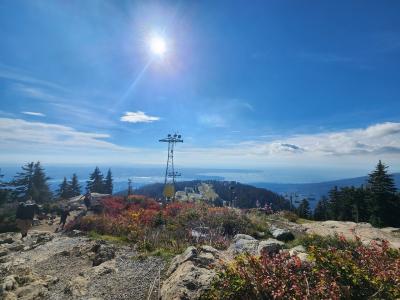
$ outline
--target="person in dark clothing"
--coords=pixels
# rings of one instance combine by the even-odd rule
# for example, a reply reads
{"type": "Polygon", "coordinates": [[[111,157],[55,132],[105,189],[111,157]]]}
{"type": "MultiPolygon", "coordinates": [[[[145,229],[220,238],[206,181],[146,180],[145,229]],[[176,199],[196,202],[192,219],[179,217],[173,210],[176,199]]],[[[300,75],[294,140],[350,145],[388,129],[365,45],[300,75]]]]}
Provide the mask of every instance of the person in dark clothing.
{"type": "Polygon", "coordinates": [[[22,237],[20,238],[22,239],[26,237],[30,228],[31,228],[35,213],[36,212],[38,211],[38,207],[30,198],[29,200],[25,202],[21,202],[18,206],[16,214],[16,219],[17,227],[20,229],[22,237]]]}
{"type": "Polygon", "coordinates": [[[84,199],[84,203],[87,209],[88,210],[89,210],[91,206],[91,202],[92,198],[91,194],[89,191],[85,194],[84,199]]]}
{"type": "Polygon", "coordinates": [[[61,225],[61,229],[62,231],[66,223],[67,217],[70,216],[70,212],[69,208],[64,208],[61,212],[60,221],[59,225],[61,225]]]}

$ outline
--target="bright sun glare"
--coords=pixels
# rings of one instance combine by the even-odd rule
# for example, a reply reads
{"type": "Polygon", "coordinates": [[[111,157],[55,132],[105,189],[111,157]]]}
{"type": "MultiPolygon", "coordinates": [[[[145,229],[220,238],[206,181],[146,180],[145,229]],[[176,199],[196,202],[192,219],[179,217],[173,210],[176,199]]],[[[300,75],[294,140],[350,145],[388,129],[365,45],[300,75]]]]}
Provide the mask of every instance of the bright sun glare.
{"type": "Polygon", "coordinates": [[[164,55],[167,49],[165,39],[159,36],[153,36],[150,40],[150,49],[153,54],[160,56],[164,55]]]}

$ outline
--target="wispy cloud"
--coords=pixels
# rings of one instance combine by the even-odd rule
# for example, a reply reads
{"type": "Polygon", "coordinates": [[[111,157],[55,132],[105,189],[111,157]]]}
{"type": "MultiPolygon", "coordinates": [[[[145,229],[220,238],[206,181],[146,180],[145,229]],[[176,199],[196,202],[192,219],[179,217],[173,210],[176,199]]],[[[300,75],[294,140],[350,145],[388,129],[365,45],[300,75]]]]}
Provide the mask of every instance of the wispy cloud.
{"type": "Polygon", "coordinates": [[[26,71],[11,67],[0,63],[0,78],[1,78],[15,82],[19,82],[28,83],[40,86],[56,89],[64,90],[65,89],[61,86],[53,82],[48,81],[37,78],[31,75],[27,72],[26,71]]]}
{"type": "Polygon", "coordinates": [[[214,99],[203,99],[198,103],[201,103],[201,107],[199,107],[197,115],[197,119],[200,125],[211,127],[215,127],[219,128],[228,127],[233,123],[237,123],[245,114],[249,114],[255,110],[252,104],[242,99],[232,98],[220,98],[214,99]]]}
{"type": "Polygon", "coordinates": [[[227,121],[222,115],[215,113],[210,113],[208,114],[199,114],[198,116],[198,120],[200,124],[209,127],[218,127],[220,128],[229,126],[227,121]]]}
{"type": "Polygon", "coordinates": [[[302,52],[298,55],[301,59],[305,60],[322,63],[345,63],[354,62],[354,58],[351,57],[333,53],[326,52],[328,53],[318,52],[302,52]]]}
{"type": "Polygon", "coordinates": [[[124,122],[137,123],[149,123],[160,120],[160,117],[152,116],[148,115],[145,113],[141,111],[136,111],[138,112],[126,112],[125,115],[121,116],[120,121],[124,122]]]}
{"type": "Polygon", "coordinates": [[[45,117],[46,115],[42,113],[38,112],[22,111],[24,112],[20,112],[23,114],[32,116],[45,117]]]}
{"type": "Polygon", "coordinates": [[[54,102],[59,102],[63,100],[65,98],[58,96],[56,96],[54,91],[50,91],[45,89],[30,85],[17,83],[19,84],[14,84],[14,90],[18,93],[26,97],[27,97],[43,101],[54,102]]]}
{"type": "MultiPolygon", "coordinates": [[[[8,67],[0,64],[0,78],[4,78],[11,81],[10,87],[12,91],[20,95],[25,99],[33,99],[42,102],[43,106],[51,111],[51,113],[56,115],[59,120],[68,123],[72,120],[74,124],[80,124],[84,126],[115,126],[117,122],[113,121],[107,113],[109,109],[100,107],[98,103],[94,104],[90,101],[90,98],[84,98],[79,94],[77,95],[70,90],[63,87],[57,84],[25,75],[26,72],[8,67]]],[[[2,115],[6,116],[13,116],[12,115],[2,115]]]]}
{"type": "Polygon", "coordinates": [[[38,145],[51,147],[55,146],[60,147],[75,147],[80,148],[89,146],[94,148],[123,149],[120,147],[103,140],[110,137],[108,134],[100,133],[91,133],[78,131],[70,127],[61,125],[41,122],[31,122],[20,119],[4,118],[0,118],[0,138],[2,142],[0,147],[5,147],[16,146],[20,147],[38,145]]]}
{"type": "Polygon", "coordinates": [[[96,163],[109,162],[124,163],[133,161],[143,163],[152,163],[157,162],[157,158],[161,162],[162,155],[151,149],[142,149],[131,147],[126,147],[120,146],[110,141],[112,138],[108,133],[104,133],[80,131],[70,127],[56,124],[41,122],[32,122],[21,119],[9,118],[0,118],[0,162],[14,162],[18,161],[23,162],[29,160],[41,160],[46,162],[63,163],[96,163]],[[134,157],[141,157],[135,161],[131,159],[135,158],[134,157]],[[136,154],[141,152],[141,156],[136,154]]]}

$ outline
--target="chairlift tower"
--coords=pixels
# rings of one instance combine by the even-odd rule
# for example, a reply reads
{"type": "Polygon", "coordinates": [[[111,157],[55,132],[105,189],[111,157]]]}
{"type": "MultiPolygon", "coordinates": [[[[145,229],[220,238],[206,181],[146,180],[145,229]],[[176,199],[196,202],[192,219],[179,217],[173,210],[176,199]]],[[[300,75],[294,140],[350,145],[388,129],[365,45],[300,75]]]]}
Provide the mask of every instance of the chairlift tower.
{"type": "Polygon", "coordinates": [[[183,143],[181,136],[176,133],[174,134],[168,134],[166,138],[158,140],[162,142],[168,143],[168,151],[166,168],[165,172],[164,187],[164,197],[169,198],[175,199],[175,186],[176,178],[182,175],[180,173],[175,171],[174,162],[174,148],[176,143],[183,143]],[[171,178],[173,184],[169,183],[171,178]],[[172,185],[172,189],[168,187],[172,185]]]}

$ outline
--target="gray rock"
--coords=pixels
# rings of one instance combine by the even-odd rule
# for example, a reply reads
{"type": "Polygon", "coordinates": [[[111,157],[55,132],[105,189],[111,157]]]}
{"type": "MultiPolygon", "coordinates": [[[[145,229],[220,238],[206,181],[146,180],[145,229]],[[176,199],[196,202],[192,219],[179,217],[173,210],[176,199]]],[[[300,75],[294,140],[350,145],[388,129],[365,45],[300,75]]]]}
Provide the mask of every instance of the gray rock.
{"type": "Polygon", "coordinates": [[[0,246],[0,257],[7,255],[9,252],[9,250],[5,247],[1,245],[0,246]]]}
{"type": "Polygon", "coordinates": [[[202,246],[197,249],[191,246],[186,249],[184,253],[174,258],[170,268],[167,273],[168,278],[165,280],[161,289],[161,299],[169,300],[170,299],[198,299],[205,290],[209,288],[212,280],[216,274],[214,270],[210,267],[219,263],[220,252],[217,250],[209,246],[202,246]]]}
{"type": "Polygon", "coordinates": [[[88,291],[87,292],[87,287],[89,282],[88,279],[82,276],[78,276],[71,280],[70,280],[65,288],[64,293],[65,293],[73,297],[81,297],[86,295],[88,291]]]}
{"type": "Polygon", "coordinates": [[[247,240],[254,240],[256,239],[251,236],[244,234],[236,234],[233,239],[233,242],[235,242],[242,239],[247,240]]]}
{"type": "Polygon", "coordinates": [[[281,241],[289,241],[294,239],[295,238],[293,234],[293,233],[286,229],[276,228],[278,227],[272,226],[271,225],[270,231],[273,237],[281,241]]]}
{"type": "Polygon", "coordinates": [[[0,237],[0,244],[10,244],[14,242],[13,238],[9,236],[2,236],[4,237],[0,237]]]}
{"type": "Polygon", "coordinates": [[[69,232],[68,231],[68,236],[71,237],[77,237],[86,235],[83,233],[85,232],[83,232],[79,230],[73,230],[69,232]]]}
{"type": "Polygon", "coordinates": [[[256,254],[259,242],[253,238],[251,239],[239,239],[233,242],[228,249],[228,251],[235,255],[243,253],[256,254]]]}
{"type": "Polygon", "coordinates": [[[190,246],[180,255],[174,257],[166,274],[168,276],[170,276],[177,268],[180,265],[186,261],[190,260],[196,257],[197,255],[197,250],[195,247],[191,246],[190,246]]]}
{"type": "Polygon", "coordinates": [[[306,249],[301,245],[299,245],[294,247],[289,250],[290,255],[296,255],[300,253],[306,253],[306,249]]]}
{"type": "Polygon", "coordinates": [[[18,284],[14,275],[10,275],[6,277],[3,282],[2,288],[4,291],[8,291],[15,290],[18,286],[18,284]]]}
{"type": "Polygon", "coordinates": [[[93,266],[97,266],[101,264],[114,258],[115,258],[115,249],[113,246],[109,245],[100,245],[96,250],[95,252],[96,254],[93,260],[93,266]]]}
{"type": "Polygon", "coordinates": [[[6,246],[9,249],[7,250],[14,251],[20,251],[24,249],[25,245],[23,243],[20,242],[16,243],[10,244],[6,246]]]}
{"type": "Polygon", "coordinates": [[[275,239],[270,238],[266,240],[260,241],[258,246],[257,253],[258,255],[262,255],[278,253],[284,244],[284,243],[275,239]]]}

